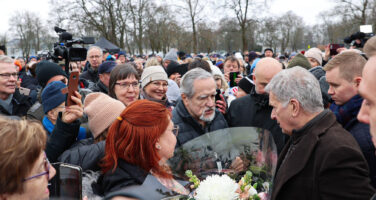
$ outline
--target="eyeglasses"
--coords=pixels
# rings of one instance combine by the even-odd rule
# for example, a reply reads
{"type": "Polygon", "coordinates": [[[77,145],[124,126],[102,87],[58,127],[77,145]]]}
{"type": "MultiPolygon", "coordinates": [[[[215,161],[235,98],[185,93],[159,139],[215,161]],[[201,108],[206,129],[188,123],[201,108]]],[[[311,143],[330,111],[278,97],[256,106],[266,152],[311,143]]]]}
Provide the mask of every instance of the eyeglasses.
{"type": "Polygon", "coordinates": [[[94,59],[94,58],[98,59],[102,56],[98,55],[92,55],[94,56],[89,56],[90,59],[94,59]]]}
{"type": "Polygon", "coordinates": [[[126,90],[130,89],[131,85],[133,88],[134,89],[139,89],[140,84],[139,82],[135,82],[129,83],[124,82],[122,83],[115,83],[115,85],[119,85],[121,89],[128,89],[126,90]]]}
{"type": "Polygon", "coordinates": [[[44,153],[45,154],[44,163],[44,167],[46,171],[36,175],[23,179],[24,182],[41,176],[47,175],[47,180],[49,176],[50,167],[50,163],[48,159],[47,158],[46,154],[44,153]]]}
{"type": "Polygon", "coordinates": [[[179,126],[178,125],[174,125],[174,128],[172,130],[173,133],[177,138],[179,130],[179,126]]]}
{"type": "Polygon", "coordinates": [[[156,88],[158,88],[162,86],[165,90],[168,86],[168,83],[163,83],[155,81],[151,82],[152,86],[156,88]]]}
{"type": "Polygon", "coordinates": [[[17,79],[18,77],[18,73],[2,73],[4,74],[0,74],[0,76],[6,79],[10,79],[11,75],[12,76],[17,79]]]}

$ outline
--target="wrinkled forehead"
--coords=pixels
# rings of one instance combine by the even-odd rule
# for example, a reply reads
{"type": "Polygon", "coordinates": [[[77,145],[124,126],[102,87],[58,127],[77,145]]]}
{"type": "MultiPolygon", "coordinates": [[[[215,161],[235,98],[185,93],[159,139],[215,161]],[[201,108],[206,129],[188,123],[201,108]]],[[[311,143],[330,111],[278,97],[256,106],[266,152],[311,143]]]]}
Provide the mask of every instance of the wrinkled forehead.
{"type": "Polygon", "coordinates": [[[193,87],[194,92],[194,96],[211,95],[216,93],[216,84],[214,80],[215,79],[211,77],[211,78],[196,80],[194,82],[193,87]]]}
{"type": "Polygon", "coordinates": [[[1,73],[6,72],[12,72],[16,71],[16,66],[12,63],[0,63],[0,71],[1,73]]]}

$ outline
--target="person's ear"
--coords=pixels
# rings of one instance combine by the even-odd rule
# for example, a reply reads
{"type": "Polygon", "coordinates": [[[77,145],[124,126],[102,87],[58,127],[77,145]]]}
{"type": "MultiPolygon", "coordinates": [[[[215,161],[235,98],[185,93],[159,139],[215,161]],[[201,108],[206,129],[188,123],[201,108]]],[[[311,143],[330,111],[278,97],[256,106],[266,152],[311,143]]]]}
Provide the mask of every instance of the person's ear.
{"type": "Polygon", "coordinates": [[[356,88],[358,88],[362,79],[363,78],[358,76],[353,79],[353,84],[354,84],[356,88]]]}
{"type": "Polygon", "coordinates": [[[57,119],[57,117],[55,109],[51,109],[51,110],[47,112],[47,117],[51,120],[56,121],[57,119]]]}
{"type": "Polygon", "coordinates": [[[300,105],[299,102],[295,99],[291,99],[289,103],[291,104],[292,108],[292,116],[293,118],[297,117],[299,113],[301,108],[300,109],[300,105]]]}
{"type": "Polygon", "coordinates": [[[188,100],[189,101],[187,96],[185,95],[187,94],[182,93],[181,96],[181,98],[185,106],[189,105],[188,104],[188,100]]]}

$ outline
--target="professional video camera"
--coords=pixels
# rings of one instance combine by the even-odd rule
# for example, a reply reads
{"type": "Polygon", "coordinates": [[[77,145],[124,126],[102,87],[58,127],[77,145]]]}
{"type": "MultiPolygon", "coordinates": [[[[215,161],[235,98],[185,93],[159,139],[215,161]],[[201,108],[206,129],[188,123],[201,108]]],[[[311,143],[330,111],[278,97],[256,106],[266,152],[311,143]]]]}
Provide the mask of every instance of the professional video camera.
{"type": "Polygon", "coordinates": [[[53,54],[50,55],[52,59],[56,62],[65,59],[66,62],[75,61],[81,61],[86,60],[87,50],[87,49],[80,46],[80,44],[94,44],[94,38],[92,37],[84,37],[76,39],[72,39],[72,34],[63,29],[60,28],[55,26],[54,29],[57,34],[58,32],[59,38],[59,42],[54,44],[54,50],[53,54]]]}
{"type": "Polygon", "coordinates": [[[355,46],[357,48],[363,48],[363,47],[367,40],[373,36],[375,34],[371,33],[356,32],[350,36],[345,38],[344,41],[346,43],[352,45],[350,46],[355,46]]]}

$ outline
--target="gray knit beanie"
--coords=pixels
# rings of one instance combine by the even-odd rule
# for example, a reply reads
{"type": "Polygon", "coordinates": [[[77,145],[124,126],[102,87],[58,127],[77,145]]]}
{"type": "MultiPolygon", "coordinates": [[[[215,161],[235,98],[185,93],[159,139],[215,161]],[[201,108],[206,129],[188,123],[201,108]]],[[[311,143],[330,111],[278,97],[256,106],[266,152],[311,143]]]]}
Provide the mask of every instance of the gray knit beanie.
{"type": "Polygon", "coordinates": [[[141,87],[143,88],[152,81],[161,80],[168,81],[167,73],[165,71],[161,66],[151,66],[146,68],[145,68],[141,76],[141,87]]]}
{"type": "Polygon", "coordinates": [[[167,60],[176,61],[177,63],[178,59],[177,54],[177,50],[175,49],[171,49],[165,56],[163,60],[163,61],[167,60]]]}

